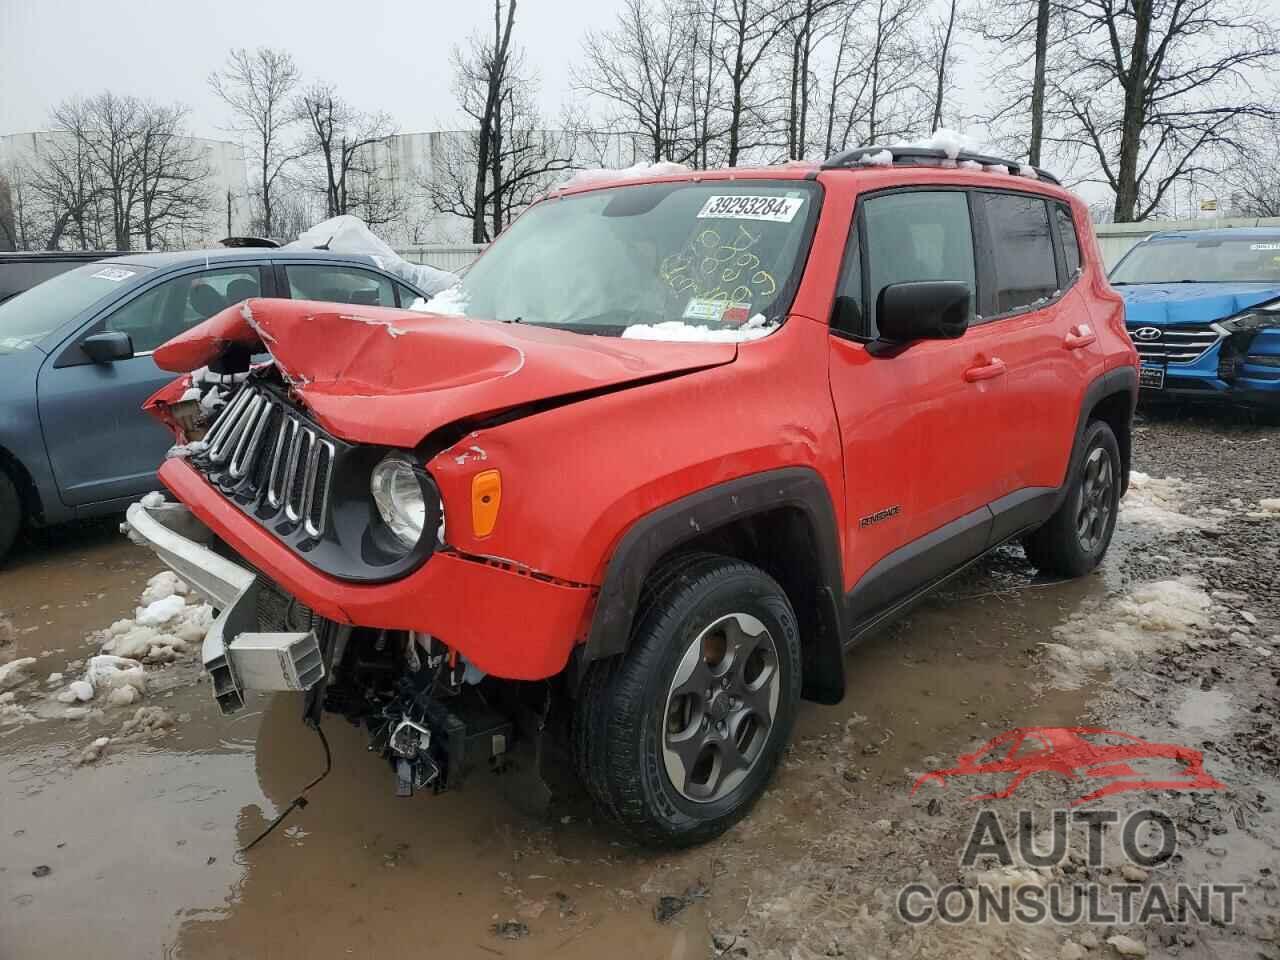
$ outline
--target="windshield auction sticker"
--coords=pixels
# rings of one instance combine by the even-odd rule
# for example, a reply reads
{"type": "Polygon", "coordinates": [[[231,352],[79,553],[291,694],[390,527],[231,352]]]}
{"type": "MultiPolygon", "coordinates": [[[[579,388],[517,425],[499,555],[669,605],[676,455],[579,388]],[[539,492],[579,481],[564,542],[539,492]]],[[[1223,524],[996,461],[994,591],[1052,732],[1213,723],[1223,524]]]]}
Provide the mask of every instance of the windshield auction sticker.
{"type": "Polygon", "coordinates": [[[697,215],[698,219],[739,219],[790,223],[804,204],[804,198],[738,195],[714,195],[708,199],[697,215]]]}
{"type": "Polygon", "coordinates": [[[91,278],[103,279],[115,282],[121,282],[134,276],[137,272],[117,267],[104,267],[104,268],[92,274],[91,278]]]}

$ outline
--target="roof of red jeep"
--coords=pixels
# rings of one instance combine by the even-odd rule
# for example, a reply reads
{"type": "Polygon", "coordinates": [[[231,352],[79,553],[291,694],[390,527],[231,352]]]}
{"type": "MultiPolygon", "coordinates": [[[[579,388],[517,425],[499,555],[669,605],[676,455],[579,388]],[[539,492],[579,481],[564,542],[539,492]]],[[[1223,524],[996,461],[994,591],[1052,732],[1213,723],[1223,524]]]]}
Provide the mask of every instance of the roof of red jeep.
{"type": "Polygon", "coordinates": [[[915,163],[886,165],[854,164],[834,167],[828,163],[795,160],[776,165],[695,170],[677,170],[668,168],[659,172],[652,170],[591,171],[587,179],[570,183],[553,192],[552,196],[564,196],[622,185],[686,181],[754,180],[758,179],[791,180],[843,177],[868,178],[878,187],[890,185],[889,180],[908,184],[943,181],[972,186],[993,185],[1023,189],[1034,187],[1066,199],[1072,196],[1066,189],[1048,179],[992,169],[978,169],[915,163]]]}

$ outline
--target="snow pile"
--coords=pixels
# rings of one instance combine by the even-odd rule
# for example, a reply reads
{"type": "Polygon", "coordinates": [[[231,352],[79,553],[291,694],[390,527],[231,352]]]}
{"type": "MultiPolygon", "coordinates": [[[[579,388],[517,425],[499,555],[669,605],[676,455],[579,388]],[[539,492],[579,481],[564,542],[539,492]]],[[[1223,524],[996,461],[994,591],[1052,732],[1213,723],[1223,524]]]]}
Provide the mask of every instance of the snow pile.
{"type": "Polygon", "coordinates": [[[1024,177],[1032,179],[1039,179],[1039,175],[1034,167],[1028,164],[1021,164],[1018,169],[1018,175],[1024,177]]]}
{"type": "Polygon", "coordinates": [[[949,160],[955,161],[961,152],[978,152],[980,145],[977,140],[965,133],[948,128],[939,128],[928,138],[908,144],[913,147],[942,150],[949,160]]]}
{"type": "Polygon", "coordinates": [[[1260,500],[1256,511],[1251,511],[1246,515],[1251,519],[1280,519],[1280,498],[1265,498],[1260,500]]]}
{"type": "Polygon", "coordinates": [[[988,164],[983,166],[983,170],[987,172],[994,173],[1010,174],[1011,172],[1008,166],[1001,164],[988,164]]]}
{"type": "Polygon", "coordinates": [[[594,168],[577,171],[568,179],[559,185],[558,189],[566,189],[615,183],[639,177],[666,176],[690,173],[691,169],[687,165],[668,161],[660,161],[655,163],[641,162],[626,168],[594,168]]]}
{"type": "Polygon", "coordinates": [[[141,738],[153,734],[161,733],[175,725],[173,717],[162,708],[151,706],[138,707],[133,717],[125,722],[120,729],[121,737],[141,738]]]}
{"type": "Polygon", "coordinates": [[[1085,682],[1087,673],[1114,665],[1132,663],[1157,652],[1177,650],[1200,644],[1199,635],[1210,626],[1211,599],[1197,580],[1185,578],[1153,582],[1137,586],[1130,594],[1097,605],[1075,614],[1051,631],[1055,641],[1043,644],[1047,656],[1051,685],[1060,689],[1077,689],[1085,682]]]}
{"type": "Polygon", "coordinates": [[[25,657],[15,659],[0,666],[0,692],[29,680],[29,668],[38,662],[36,657],[25,657]]]}
{"type": "Polygon", "coordinates": [[[680,320],[666,321],[650,325],[642,324],[627,326],[620,336],[625,339],[654,340],[680,342],[743,342],[761,338],[776,330],[779,324],[769,324],[763,315],[757,314],[739,327],[717,329],[686,323],[680,320]]]}
{"type": "Polygon", "coordinates": [[[1212,521],[1193,517],[1183,512],[1184,501],[1190,488],[1189,484],[1177,478],[1154,478],[1138,471],[1131,471],[1128,492],[1122,502],[1118,519],[1129,527],[1141,529],[1154,529],[1167,532],[1212,528],[1212,521]]]}
{"type": "Polygon", "coordinates": [[[285,245],[284,249],[322,249],[334,252],[370,256],[379,267],[399,277],[430,294],[434,294],[459,282],[457,275],[428,266],[405,261],[394,250],[378,237],[357,217],[347,214],[322,221],[300,234],[297,240],[285,245]]]}
{"type": "Polygon", "coordinates": [[[86,747],[82,751],[76,761],[76,766],[94,763],[100,758],[105,749],[110,744],[110,738],[106,737],[99,737],[86,747]]]}
{"type": "Polygon", "coordinates": [[[456,284],[438,293],[427,301],[422,298],[417,299],[407,308],[414,311],[432,313],[447,316],[465,316],[469,301],[469,296],[460,284],[456,284]]]}
{"type": "Polygon", "coordinates": [[[177,574],[171,571],[165,571],[149,579],[139,599],[139,603],[146,606],[175,595],[186,595],[189,589],[186,583],[179,578],[177,574]]]}
{"type": "Polygon", "coordinates": [[[859,157],[858,164],[865,166],[876,166],[887,167],[892,166],[894,160],[894,156],[891,151],[884,149],[874,153],[866,153],[859,157]]]}

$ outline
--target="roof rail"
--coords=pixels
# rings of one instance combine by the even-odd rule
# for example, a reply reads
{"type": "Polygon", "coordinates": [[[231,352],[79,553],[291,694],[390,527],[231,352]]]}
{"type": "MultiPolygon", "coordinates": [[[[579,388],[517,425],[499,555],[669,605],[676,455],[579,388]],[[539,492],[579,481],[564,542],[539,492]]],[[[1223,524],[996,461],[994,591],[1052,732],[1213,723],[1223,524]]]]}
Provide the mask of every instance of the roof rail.
{"type": "MultiPolygon", "coordinates": [[[[887,150],[892,154],[894,165],[938,166],[943,161],[950,159],[946,151],[936,148],[887,145],[871,145],[843,151],[833,155],[823,162],[822,169],[838,169],[863,165],[861,159],[887,150]]],[[[1019,161],[1008,160],[965,151],[961,151],[955,158],[956,162],[970,161],[985,165],[1001,165],[1016,171],[1025,165],[1019,161]]],[[[1055,185],[1061,185],[1059,179],[1053,174],[1039,167],[1034,167],[1038,177],[1055,185]]]]}

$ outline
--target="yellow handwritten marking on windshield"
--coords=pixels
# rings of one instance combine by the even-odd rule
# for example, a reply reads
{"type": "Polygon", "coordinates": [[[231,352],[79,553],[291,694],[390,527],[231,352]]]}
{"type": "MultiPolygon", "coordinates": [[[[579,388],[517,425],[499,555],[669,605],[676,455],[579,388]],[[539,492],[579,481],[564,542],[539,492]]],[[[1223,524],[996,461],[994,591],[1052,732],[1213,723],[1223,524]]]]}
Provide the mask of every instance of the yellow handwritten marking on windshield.
{"type": "Polygon", "coordinates": [[[676,293],[687,293],[703,299],[731,302],[751,302],[758,297],[764,299],[772,296],[779,289],[776,280],[768,270],[762,269],[760,257],[749,250],[760,241],[760,234],[753,235],[742,225],[738,223],[736,234],[727,241],[716,228],[709,227],[699,232],[679,253],[668,256],[660,264],[659,275],[676,293]]]}

